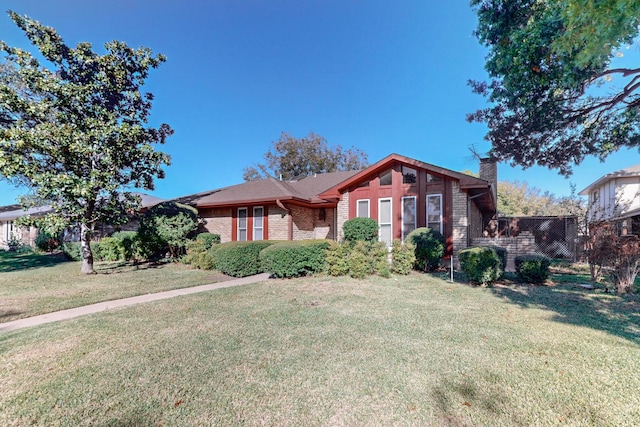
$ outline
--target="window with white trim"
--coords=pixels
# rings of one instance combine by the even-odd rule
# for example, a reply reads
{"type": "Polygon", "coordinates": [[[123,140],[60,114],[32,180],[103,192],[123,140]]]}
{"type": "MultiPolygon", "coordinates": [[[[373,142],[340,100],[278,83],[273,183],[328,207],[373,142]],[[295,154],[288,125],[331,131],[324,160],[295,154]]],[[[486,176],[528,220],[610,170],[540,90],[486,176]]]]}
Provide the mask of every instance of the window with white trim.
{"type": "Polygon", "coordinates": [[[379,216],[378,222],[379,226],[379,240],[385,243],[387,247],[391,247],[393,239],[392,226],[392,199],[390,198],[379,199],[378,217],[379,216]]]}
{"type": "Polygon", "coordinates": [[[416,204],[416,196],[407,196],[402,198],[402,242],[410,232],[416,229],[417,225],[416,204]]]}
{"type": "Polygon", "coordinates": [[[438,231],[442,233],[442,194],[432,194],[427,196],[427,227],[431,228],[438,231]]]}
{"type": "Polygon", "coordinates": [[[359,199],[361,200],[357,200],[357,209],[356,216],[358,217],[369,218],[370,216],[370,210],[369,199],[359,199]]]}
{"type": "Polygon", "coordinates": [[[253,207],[253,240],[264,240],[264,227],[263,229],[264,220],[263,216],[264,212],[264,207],[253,207]]]}
{"type": "Polygon", "coordinates": [[[237,213],[237,241],[247,241],[247,208],[238,208],[237,213]]]}

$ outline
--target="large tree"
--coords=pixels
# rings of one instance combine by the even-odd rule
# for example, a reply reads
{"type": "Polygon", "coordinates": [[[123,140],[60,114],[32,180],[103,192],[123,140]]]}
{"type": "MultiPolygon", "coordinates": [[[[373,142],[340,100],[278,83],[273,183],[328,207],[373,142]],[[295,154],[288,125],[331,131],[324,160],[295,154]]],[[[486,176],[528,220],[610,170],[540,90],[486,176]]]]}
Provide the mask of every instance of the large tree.
{"type": "Polygon", "coordinates": [[[281,178],[285,180],[308,176],[318,173],[364,169],[368,164],[367,154],[354,147],[346,150],[339,146],[329,147],[325,138],[312,132],[301,138],[294,137],[287,133],[283,132],[278,141],[272,142],[272,146],[263,157],[267,163],[245,168],[243,178],[247,181],[264,178],[270,176],[281,178]]]}
{"type": "Polygon", "coordinates": [[[81,272],[93,273],[93,257],[89,243],[95,224],[102,222],[117,224],[126,221],[127,213],[138,208],[139,200],[129,191],[135,188],[149,190],[154,189],[154,179],[165,177],[161,166],[169,164],[169,156],[154,149],[154,144],[163,142],[173,131],[165,123],[156,128],[147,125],[154,96],[140,91],[150,71],[166,60],[162,55],[154,56],[149,48],[133,49],[122,42],[114,41],[105,44],[106,54],[95,54],[90,43],[80,43],[74,48],[67,46],[55,30],[25,16],[9,11],[11,18],[47,62],[45,66],[30,53],[0,41],[2,68],[0,90],[0,177],[29,186],[35,199],[47,202],[52,210],[39,224],[48,231],[58,231],[64,227],[78,225],[81,231],[82,263],[81,272]]]}
{"type": "Polygon", "coordinates": [[[491,105],[468,116],[468,120],[487,123],[489,129],[486,137],[492,144],[491,154],[501,160],[526,167],[536,164],[557,169],[566,176],[571,173],[573,164],[578,164],[587,156],[594,155],[602,160],[620,147],[640,147],[640,66],[637,46],[628,51],[635,57],[636,65],[627,66],[619,59],[639,33],[640,3],[636,0],[472,0],[471,4],[477,13],[479,21],[476,36],[489,50],[485,66],[491,80],[487,82],[470,81],[474,91],[486,97],[491,105]]]}
{"type": "Polygon", "coordinates": [[[573,187],[571,196],[559,197],[551,193],[532,186],[525,182],[513,181],[498,181],[497,198],[497,208],[499,216],[554,216],[575,215],[580,216],[585,210],[585,205],[584,200],[575,195],[575,187],[573,187]]]}

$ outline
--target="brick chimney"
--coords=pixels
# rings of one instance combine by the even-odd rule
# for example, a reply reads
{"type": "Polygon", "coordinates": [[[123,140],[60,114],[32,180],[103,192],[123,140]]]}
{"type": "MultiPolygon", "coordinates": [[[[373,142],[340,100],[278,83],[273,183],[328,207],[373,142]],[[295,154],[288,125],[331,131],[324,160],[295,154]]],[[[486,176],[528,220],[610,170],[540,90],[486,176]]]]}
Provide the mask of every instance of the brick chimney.
{"type": "Polygon", "coordinates": [[[481,158],[479,168],[479,178],[489,182],[491,186],[495,202],[497,203],[497,186],[498,180],[497,165],[497,161],[492,158],[488,157],[486,158],[481,158]]]}

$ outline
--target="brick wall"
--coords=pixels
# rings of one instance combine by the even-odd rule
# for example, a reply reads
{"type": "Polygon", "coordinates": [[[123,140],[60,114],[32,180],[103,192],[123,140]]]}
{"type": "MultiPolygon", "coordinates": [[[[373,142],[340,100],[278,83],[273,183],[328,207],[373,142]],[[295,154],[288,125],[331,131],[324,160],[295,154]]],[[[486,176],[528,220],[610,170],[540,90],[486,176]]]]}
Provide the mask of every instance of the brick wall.
{"type": "Polygon", "coordinates": [[[337,211],[336,226],[337,227],[336,240],[342,240],[344,236],[343,235],[343,226],[345,222],[349,219],[349,192],[342,193],[342,199],[338,203],[336,211],[337,211]]]}
{"type": "Polygon", "coordinates": [[[534,235],[530,232],[526,231],[521,233],[516,237],[507,237],[493,238],[485,237],[472,239],[472,246],[496,246],[504,248],[507,250],[507,265],[504,271],[515,271],[515,260],[516,256],[538,254],[534,235]]]}
{"type": "Polygon", "coordinates": [[[452,190],[452,212],[453,222],[452,233],[454,253],[454,262],[457,263],[457,252],[461,249],[466,248],[468,244],[469,220],[467,216],[467,194],[459,189],[459,183],[453,181],[452,190]]]}
{"type": "Polygon", "coordinates": [[[268,206],[268,236],[269,240],[288,240],[289,236],[289,214],[283,209],[276,206],[268,206]]]}
{"type": "Polygon", "coordinates": [[[220,235],[222,243],[232,241],[232,213],[231,208],[214,208],[212,209],[200,209],[199,214],[205,221],[204,227],[206,231],[220,235]]]}

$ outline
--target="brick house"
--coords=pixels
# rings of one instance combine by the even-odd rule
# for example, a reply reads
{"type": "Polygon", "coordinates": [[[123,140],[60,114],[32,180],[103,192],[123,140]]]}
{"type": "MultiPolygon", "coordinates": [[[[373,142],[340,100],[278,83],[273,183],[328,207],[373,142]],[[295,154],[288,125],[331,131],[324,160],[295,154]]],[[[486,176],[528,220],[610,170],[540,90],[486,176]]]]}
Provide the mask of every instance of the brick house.
{"type": "Polygon", "coordinates": [[[203,231],[220,234],[222,242],[267,239],[273,240],[340,239],[344,222],[354,217],[370,217],[378,221],[380,239],[390,246],[393,239],[403,239],[413,229],[426,226],[439,230],[447,240],[447,255],[469,246],[470,238],[482,236],[485,227],[495,214],[497,173],[496,163],[486,160],[481,161],[480,172],[481,179],[396,154],[392,154],[363,170],[320,174],[293,181],[281,181],[271,178],[253,181],[188,196],[175,200],[196,207],[204,220],[203,231]]]}

